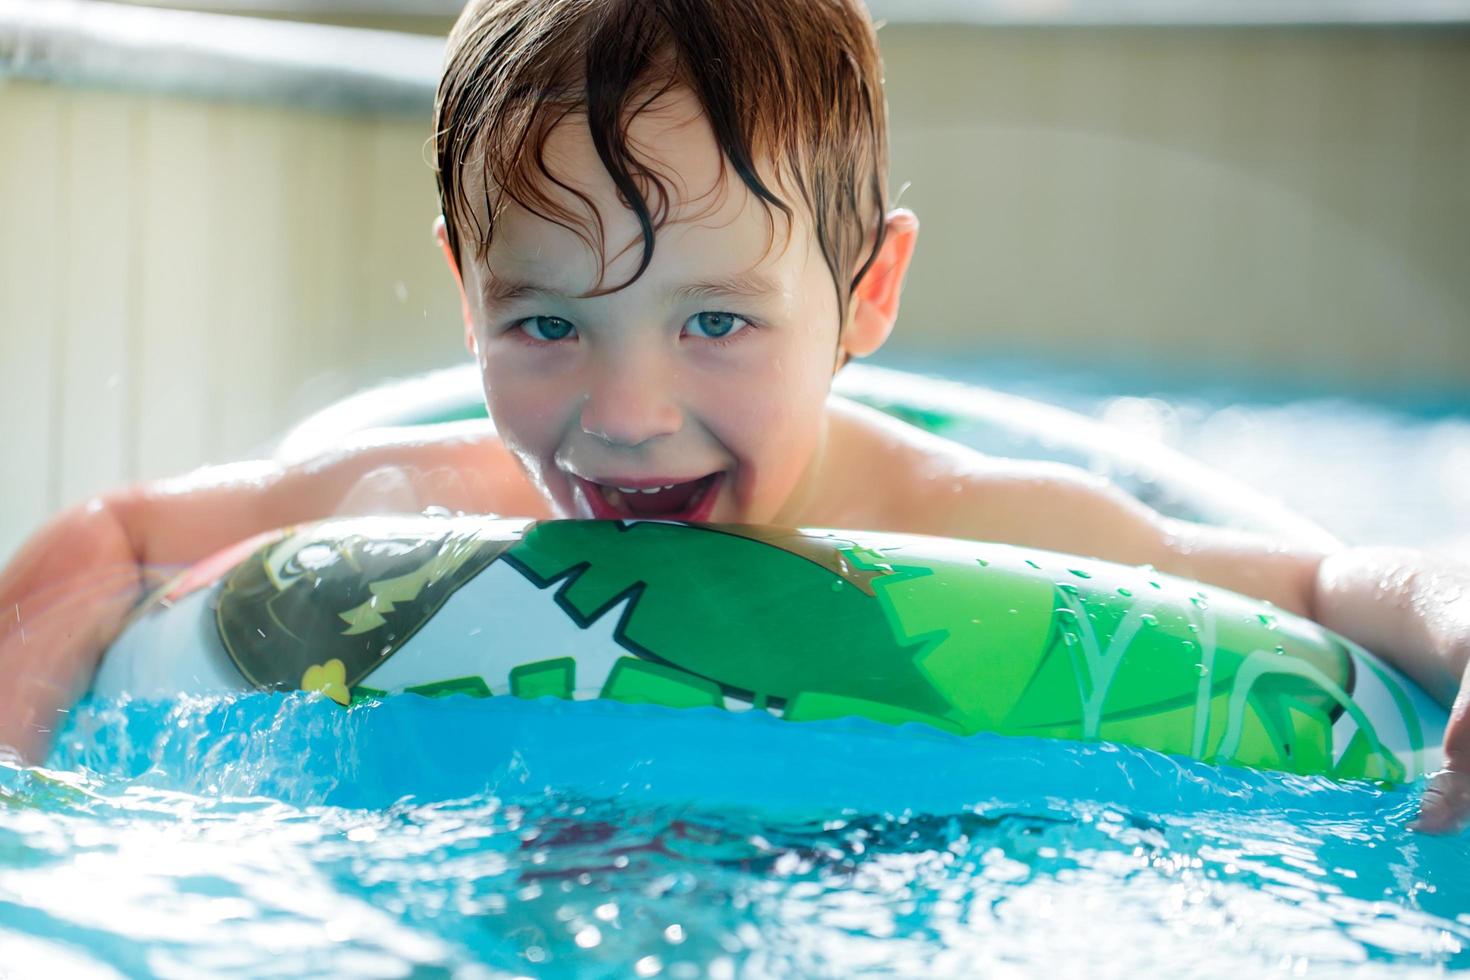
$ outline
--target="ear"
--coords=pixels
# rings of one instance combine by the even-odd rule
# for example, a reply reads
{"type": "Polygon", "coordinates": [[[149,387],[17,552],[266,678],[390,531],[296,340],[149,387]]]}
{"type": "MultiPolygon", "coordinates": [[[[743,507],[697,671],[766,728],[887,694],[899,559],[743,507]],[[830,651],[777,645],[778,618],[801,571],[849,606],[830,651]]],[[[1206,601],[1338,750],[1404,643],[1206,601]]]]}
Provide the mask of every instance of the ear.
{"type": "Polygon", "coordinates": [[[433,227],[433,232],[453,276],[460,295],[466,347],[472,355],[476,355],[476,345],[473,328],[473,322],[458,260],[449,242],[445,218],[442,214],[436,218],[433,227]]]}
{"type": "Polygon", "coordinates": [[[865,357],[879,349],[892,332],[898,314],[900,291],[915,247],[919,226],[917,216],[909,209],[895,209],[886,218],[884,242],[874,261],[857,286],[850,305],[849,318],[839,343],[844,362],[849,357],[865,357]]]}

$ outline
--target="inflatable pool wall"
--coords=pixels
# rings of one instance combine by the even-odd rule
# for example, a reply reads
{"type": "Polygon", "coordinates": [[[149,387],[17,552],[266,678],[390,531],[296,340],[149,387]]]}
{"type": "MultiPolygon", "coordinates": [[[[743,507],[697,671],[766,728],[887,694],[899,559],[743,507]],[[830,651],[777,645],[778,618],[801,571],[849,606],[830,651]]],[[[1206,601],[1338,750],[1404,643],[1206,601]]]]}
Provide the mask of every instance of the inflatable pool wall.
{"type": "Polygon", "coordinates": [[[509,521],[405,516],[338,520],[276,532],[228,551],[178,577],[141,609],[105,657],[93,687],[97,695],[151,697],[252,690],[309,690],[348,705],[400,694],[590,698],[676,707],[765,711],[796,722],[855,716],[893,724],[918,723],[958,735],[980,732],[1120,742],[1214,762],[1334,777],[1404,781],[1433,768],[1445,714],[1416,687],[1370,654],[1313,623],[1237,595],[1141,569],[1000,545],[900,535],[639,521],[509,521]]]}

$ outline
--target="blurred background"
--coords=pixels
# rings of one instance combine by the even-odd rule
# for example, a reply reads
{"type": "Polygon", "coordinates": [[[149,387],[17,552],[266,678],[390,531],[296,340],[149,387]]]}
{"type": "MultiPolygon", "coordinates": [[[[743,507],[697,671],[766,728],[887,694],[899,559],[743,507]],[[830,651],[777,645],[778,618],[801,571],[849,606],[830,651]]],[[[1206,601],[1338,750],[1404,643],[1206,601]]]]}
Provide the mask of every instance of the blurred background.
{"type": "MultiPolygon", "coordinates": [[[[1044,363],[1063,371],[1166,380],[1176,393],[1217,383],[1458,407],[1470,402],[1470,6],[1458,0],[1175,0],[1167,3],[1043,0],[871,0],[885,59],[892,134],[892,189],[924,226],[889,363],[1044,363]]],[[[437,207],[425,142],[444,35],[460,7],[454,0],[204,0],[175,4],[0,0],[0,558],[49,512],[108,486],[264,451],[292,421],[365,384],[462,360],[457,297],[429,232],[437,207]]],[[[1470,430],[1461,414],[1427,444],[1455,507],[1470,507],[1470,430]]],[[[1099,411],[1144,429],[1175,424],[1172,407],[1130,396],[1099,411]]],[[[1352,455],[1357,434],[1390,446],[1397,430],[1359,421],[1338,430],[1336,452],[1352,455]]],[[[1378,468],[1392,493],[1392,457],[1378,468]]]]}

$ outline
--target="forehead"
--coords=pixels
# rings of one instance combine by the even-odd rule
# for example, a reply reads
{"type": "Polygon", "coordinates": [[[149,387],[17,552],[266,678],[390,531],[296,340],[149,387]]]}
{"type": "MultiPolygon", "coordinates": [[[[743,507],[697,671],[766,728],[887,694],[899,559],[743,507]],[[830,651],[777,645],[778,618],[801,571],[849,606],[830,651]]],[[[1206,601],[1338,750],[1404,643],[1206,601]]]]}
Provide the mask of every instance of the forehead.
{"type": "MultiPolygon", "coordinates": [[[[643,108],[627,123],[628,152],[654,175],[637,183],[657,227],[655,252],[643,279],[760,273],[786,280],[801,276],[811,257],[814,240],[802,209],[794,206],[791,218],[757,200],[728,163],[695,97],[676,87],[643,108]]],[[[504,281],[533,280],[569,295],[624,283],[636,273],[643,257],[643,229],[599,158],[582,114],[567,115],[548,135],[541,155],[550,178],[539,182],[538,189],[571,215],[575,231],[507,199],[496,217],[493,241],[479,278],[504,281]],[[599,223],[602,231],[601,252],[590,249],[581,234],[596,242],[599,223]]],[[[789,201],[774,167],[766,167],[759,176],[774,193],[789,201]]]]}

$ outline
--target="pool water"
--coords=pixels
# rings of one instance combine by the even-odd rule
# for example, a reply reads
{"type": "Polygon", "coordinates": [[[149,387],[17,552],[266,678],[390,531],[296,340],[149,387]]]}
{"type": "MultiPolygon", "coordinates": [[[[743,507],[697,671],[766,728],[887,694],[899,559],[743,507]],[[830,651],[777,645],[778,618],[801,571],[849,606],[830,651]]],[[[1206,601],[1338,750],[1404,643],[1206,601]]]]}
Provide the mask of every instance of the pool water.
{"type": "MultiPolygon", "coordinates": [[[[80,704],[44,769],[0,764],[0,976],[732,976],[1159,975],[1415,976],[1470,966],[1470,838],[1428,838],[1408,830],[1420,786],[1393,788],[1218,768],[1138,749],[986,736],[967,738],[856,721],[793,725],[764,716],[593,703],[401,698],[350,713],[314,696],[252,695],[233,700],[80,704]]],[[[983,379],[1146,431],[1275,492],[1351,541],[1393,541],[1459,552],[1470,539],[1470,422],[1455,409],[1225,393],[1133,391],[1034,372],[983,379]]]]}

